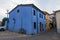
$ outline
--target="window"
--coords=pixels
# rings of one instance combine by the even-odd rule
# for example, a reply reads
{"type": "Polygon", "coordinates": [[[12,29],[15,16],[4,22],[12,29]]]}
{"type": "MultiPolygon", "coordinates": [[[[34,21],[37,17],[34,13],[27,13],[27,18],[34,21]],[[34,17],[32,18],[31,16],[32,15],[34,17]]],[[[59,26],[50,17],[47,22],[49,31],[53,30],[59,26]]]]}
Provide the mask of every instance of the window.
{"type": "Polygon", "coordinates": [[[43,15],[41,15],[41,18],[43,18],[43,15]]]}
{"type": "Polygon", "coordinates": [[[41,14],[38,15],[40,16],[38,17],[43,18],[43,15],[41,14]]]}
{"type": "Polygon", "coordinates": [[[34,29],[36,29],[36,22],[34,22],[34,29]]]}
{"type": "Polygon", "coordinates": [[[39,14],[39,17],[41,17],[41,14],[39,14]]]}
{"type": "Polygon", "coordinates": [[[19,14],[19,9],[17,11],[19,14]]]}
{"type": "Polygon", "coordinates": [[[15,24],[15,19],[13,18],[12,22],[15,24]]]}
{"type": "Polygon", "coordinates": [[[33,12],[35,16],[35,9],[33,12]]]}
{"type": "Polygon", "coordinates": [[[45,15],[44,18],[45,19],[46,19],[45,15]]]}

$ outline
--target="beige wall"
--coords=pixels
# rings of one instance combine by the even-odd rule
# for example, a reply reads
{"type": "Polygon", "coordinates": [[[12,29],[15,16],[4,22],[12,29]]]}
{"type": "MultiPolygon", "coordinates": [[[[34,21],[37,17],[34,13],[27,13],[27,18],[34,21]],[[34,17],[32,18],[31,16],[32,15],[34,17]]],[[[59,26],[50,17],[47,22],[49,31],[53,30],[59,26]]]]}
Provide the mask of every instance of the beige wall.
{"type": "Polygon", "coordinates": [[[49,30],[50,30],[50,15],[46,13],[46,29],[49,30]]]}
{"type": "Polygon", "coordinates": [[[46,14],[46,19],[50,20],[50,15],[46,14]]]}
{"type": "Polygon", "coordinates": [[[44,11],[44,12],[46,15],[46,30],[49,31],[50,29],[50,14],[48,12],[44,11]]]}
{"type": "Polygon", "coordinates": [[[57,32],[59,32],[60,34],[60,12],[57,12],[56,14],[56,18],[57,28],[57,32]]]}

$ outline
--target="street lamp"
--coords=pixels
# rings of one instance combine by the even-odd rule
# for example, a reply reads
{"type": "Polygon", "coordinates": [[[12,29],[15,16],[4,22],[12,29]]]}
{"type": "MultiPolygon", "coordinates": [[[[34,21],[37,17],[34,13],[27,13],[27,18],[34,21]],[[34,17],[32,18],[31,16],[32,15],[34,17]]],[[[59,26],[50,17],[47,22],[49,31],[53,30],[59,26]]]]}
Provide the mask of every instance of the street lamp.
{"type": "Polygon", "coordinates": [[[7,28],[6,26],[7,30],[8,28],[8,20],[9,22],[8,18],[8,14],[9,10],[8,9],[6,15],[7,13],[7,23],[6,21],[7,25],[6,23],[7,28]]]}

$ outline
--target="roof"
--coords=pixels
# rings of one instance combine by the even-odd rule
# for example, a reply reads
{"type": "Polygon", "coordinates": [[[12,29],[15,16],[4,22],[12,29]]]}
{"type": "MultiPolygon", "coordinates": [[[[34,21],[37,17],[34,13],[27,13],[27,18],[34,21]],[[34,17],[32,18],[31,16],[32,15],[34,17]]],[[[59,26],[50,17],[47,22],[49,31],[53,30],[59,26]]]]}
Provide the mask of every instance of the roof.
{"type": "Polygon", "coordinates": [[[20,4],[22,5],[18,5],[13,9],[9,12],[9,14],[15,9],[20,6],[31,6],[43,13],[45,16],[45,13],[33,4],[20,4]]]}
{"type": "Polygon", "coordinates": [[[51,14],[47,13],[49,12],[43,11],[45,14],[46,16],[46,14],[49,15],[51,14]]]}
{"type": "Polygon", "coordinates": [[[60,12],[60,10],[56,10],[55,12],[54,10],[52,15],[56,15],[57,12],[60,12]]]}
{"type": "Polygon", "coordinates": [[[57,11],[52,11],[55,13],[60,12],[60,10],[55,10],[57,11]]]}

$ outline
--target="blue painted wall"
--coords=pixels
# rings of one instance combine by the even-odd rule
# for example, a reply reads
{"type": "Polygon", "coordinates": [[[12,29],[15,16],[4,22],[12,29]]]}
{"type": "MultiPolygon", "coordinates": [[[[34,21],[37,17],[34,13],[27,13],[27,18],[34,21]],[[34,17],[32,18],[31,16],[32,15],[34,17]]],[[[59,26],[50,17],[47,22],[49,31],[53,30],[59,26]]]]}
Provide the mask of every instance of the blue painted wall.
{"type": "Polygon", "coordinates": [[[35,34],[40,33],[40,28],[39,23],[41,22],[43,24],[44,32],[46,29],[46,25],[45,27],[46,23],[46,19],[44,17],[45,15],[41,12],[35,8],[31,6],[17,6],[17,8],[16,8],[12,11],[9,13],[9,18],[8,29],[11,31],[19,32],[19,31],[22,27],[26,32],[26,34],[35,34]],[[36,29],[34,29],[34,22],[36,22],[36,29]],[[40,14],[43,15],[43,18],[40,17],[40,14]],[[35,10],[35,14],[34,16],[33,10],[35,10]],[[16,11],[19,10],[19,12],[16,11]],[[14,21],[12,20],[15,19],[14,21]]]}

